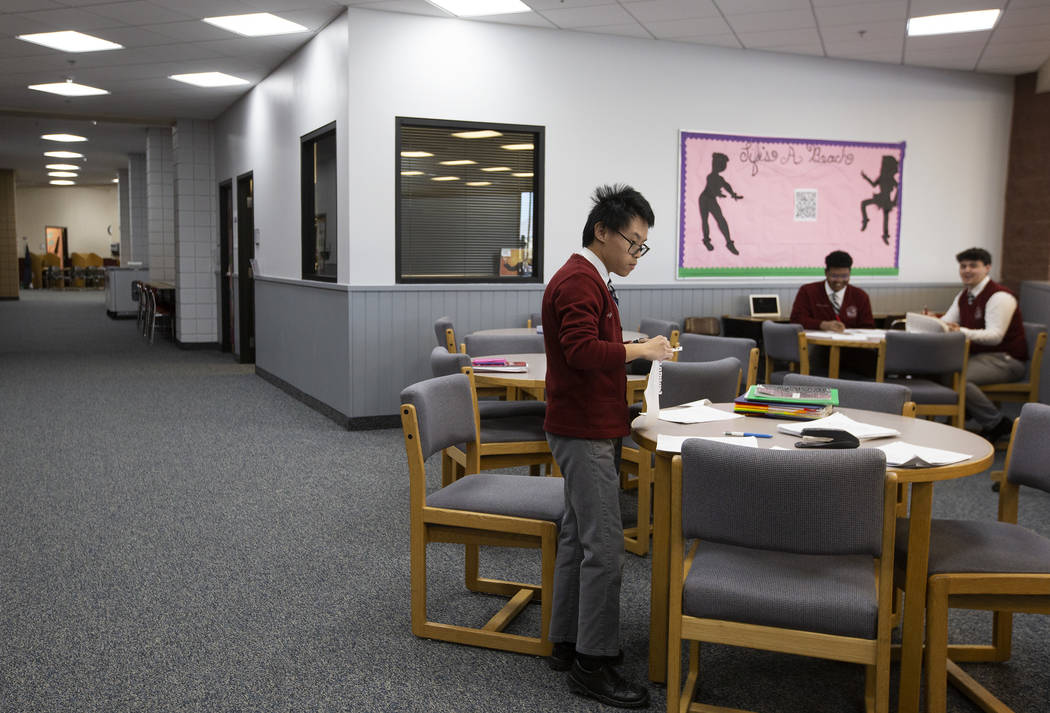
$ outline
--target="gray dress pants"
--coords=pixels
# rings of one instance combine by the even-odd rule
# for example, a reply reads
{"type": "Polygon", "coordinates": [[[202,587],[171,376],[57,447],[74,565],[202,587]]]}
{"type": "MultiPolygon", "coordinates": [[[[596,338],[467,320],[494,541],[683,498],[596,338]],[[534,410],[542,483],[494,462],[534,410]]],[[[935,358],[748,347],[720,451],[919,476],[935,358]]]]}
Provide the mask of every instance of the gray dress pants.
{"type": "Polygon", "coordinates": [[[979,389],[978,385],[984,384],[1019,381],[1024,377],[1026,366],[1025,362],[1021,362],[1004,352],[986,352],[969,356],[967,371],[966,398],[966,408],[967,416],[974,419],[982,429],[989,429],[997,424],[1002,414],[992,401],[979,389]]]}
{"type": "Polygon", "coordinates": [[[620,592],[624,553],[623,530],[619,501],[619,469],[622,439],[594,440],[561,436],[548,433],[547,438],[555,460],[562,471],[565,483],[565,512],[559,528],[558,550],[555,568],[550,639],[554,642],[574,642],[578,652],[589,656],[614,656],[619,652],[620,592]]]}

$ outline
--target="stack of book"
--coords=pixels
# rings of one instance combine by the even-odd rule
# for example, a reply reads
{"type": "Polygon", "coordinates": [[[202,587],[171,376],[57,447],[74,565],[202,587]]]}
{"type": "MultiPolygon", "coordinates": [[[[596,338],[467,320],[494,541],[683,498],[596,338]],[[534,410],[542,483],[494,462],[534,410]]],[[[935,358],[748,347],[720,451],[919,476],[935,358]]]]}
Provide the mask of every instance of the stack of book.
{"type": "Polygon", "coordinates": [[[472,366],[475,372],[485,372],[522,373],[527,372],[528,368],[527,362],[521,361],[510,361],[500,358],[475,358],[471,360],[472,366]]]}
{"type": "Polygon", "coordinates": [[[798,420],[811,420],[826,417],[832,412],[832,407],[838,404],[838,389],[823,387],[758,384],[750,387],[748,392],[734,400],[734,412],[745,415],[798,420]]]}

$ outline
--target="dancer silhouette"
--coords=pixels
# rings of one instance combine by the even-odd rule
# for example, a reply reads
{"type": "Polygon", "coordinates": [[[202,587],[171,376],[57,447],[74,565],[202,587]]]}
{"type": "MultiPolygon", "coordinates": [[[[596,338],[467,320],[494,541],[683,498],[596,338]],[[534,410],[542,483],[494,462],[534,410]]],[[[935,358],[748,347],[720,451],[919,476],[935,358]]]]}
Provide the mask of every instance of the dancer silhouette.
{"type": "Polygon", "coordinates": [[[874,181],[861,170],[861,175],[871,186],[879,189],[872,197],[861,202],[862,222],[861,231],[865,230],[869,222],[867,214],[867,207],[872,204],[883,211],[883,242],[889,245],[889,232],[888,227],[889,213],[897,204],[899,196],[898,183],[894,176],[898,170],[898,161],[893,155],[883,155],[882,160],[880,175],[874,181]]]}
{"type": "Polygon", "coordinates": [[[721,191],[725,189],[734,200],[739,200],[744,197],[735,193],[730,185],[720,174],[728,167],[728,157],[721,153],[712,153],[712,171],[706,176],[706,185],[699,197],[699,206],[704,247],[713,252],[714,248],[710,240],[709,215],[713,215],[717,225],[725,239],[727,249],[734,255],[740,255],[730,237],[730,231],[717,199],[726,195],[721,191]]]}

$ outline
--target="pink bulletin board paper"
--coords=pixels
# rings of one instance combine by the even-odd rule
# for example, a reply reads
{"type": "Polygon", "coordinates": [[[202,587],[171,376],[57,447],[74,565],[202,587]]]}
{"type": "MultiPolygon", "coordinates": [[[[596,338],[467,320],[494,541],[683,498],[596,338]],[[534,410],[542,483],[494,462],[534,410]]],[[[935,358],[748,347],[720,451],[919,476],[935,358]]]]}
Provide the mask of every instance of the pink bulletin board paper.
{"type": "Polygon", "coordinates": [[[905,143],[882,143],[776,138],[681,132],[678,278],[762,276],[807,276],[824,274],[824,257],[833,250],[845,250],[853,256],[853,275],[897,276],[898,270],[901,188],[905,143]],[[710,249],[705,245],[702,214],[706,214],[710,249]]]}

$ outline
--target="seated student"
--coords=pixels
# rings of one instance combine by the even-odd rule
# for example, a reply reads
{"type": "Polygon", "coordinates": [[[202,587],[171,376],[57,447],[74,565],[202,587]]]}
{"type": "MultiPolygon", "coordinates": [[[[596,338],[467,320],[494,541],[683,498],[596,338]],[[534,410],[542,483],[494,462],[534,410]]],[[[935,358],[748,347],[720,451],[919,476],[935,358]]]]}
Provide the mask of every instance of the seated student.
{"type": "Polygon", "coordinates": [[[993,443],[1010,433],[1012,420],[1004,416],[976,385],[981,384],[1017,381],[1024,377],[1028,353],[1023,321],[1017,299],[1013,292],[990,279],[991,255],[987,250],[974,247],[958,253],[959,274],[964,287],[941,319],[948,325],[949,331],[961,331],[969,337],[970,343],[966,391],[966,413],[977,422],[983,436],[993,443]]]}
{"type": "Polygon", "coordinates": [[[874,328],[874,323],[869,298],[866,292],[849,284],[853,261],[850,254],[836,249],[825,257],[825,280],[802,285],[795,298],[790,316],[790,322],[801,324],[806,330],[843,331],[847,328],[874,328]]]}

